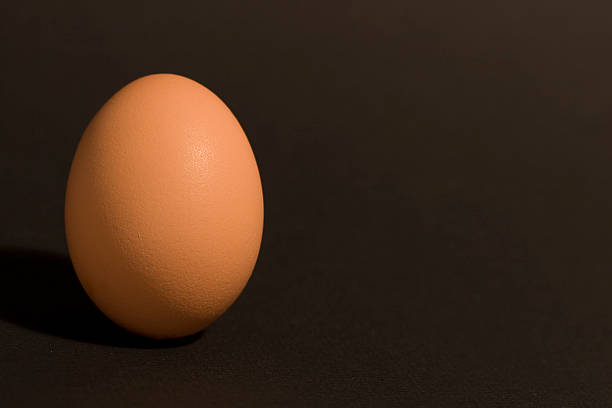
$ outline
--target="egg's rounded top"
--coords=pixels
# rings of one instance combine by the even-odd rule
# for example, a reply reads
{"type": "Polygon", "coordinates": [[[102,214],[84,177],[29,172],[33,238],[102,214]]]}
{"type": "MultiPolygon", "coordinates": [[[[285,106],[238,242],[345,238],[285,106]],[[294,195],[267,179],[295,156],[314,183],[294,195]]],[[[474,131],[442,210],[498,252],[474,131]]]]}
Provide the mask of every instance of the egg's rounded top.
{"type": "Polygon", "coordinates": [[[96,114],[83,134],[74,157],[67,185],[65,210],[66,238],[72,261],[80,281],[91,298],[106,315],[127,329],[147,336],[159,338],[177,337],[193,333],[207,326],[223,313],[239,295],[249,278],[258,254],[263,229],[263,196],[258,168],[248,140],[234,115],[218,97],[199,83],[181,76],[169,74],[154,74],[135,80],[117,92],[96,114]]]}

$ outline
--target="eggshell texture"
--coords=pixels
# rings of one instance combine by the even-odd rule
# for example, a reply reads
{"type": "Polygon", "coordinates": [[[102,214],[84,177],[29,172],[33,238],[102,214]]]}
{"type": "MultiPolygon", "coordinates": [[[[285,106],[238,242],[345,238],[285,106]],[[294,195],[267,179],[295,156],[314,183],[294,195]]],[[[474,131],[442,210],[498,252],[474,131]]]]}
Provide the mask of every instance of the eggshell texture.
{"type": "Polygon", "coordinates": [[[130,331],[153,338],[171,338],[185,336],[201,330],[217,319],[236,299],[249,279],[258,255],[263,229],[263,200],[259,171],[249,143],[239,123],[223,102],[204,86],[184,77],[168,74],[155,74],[135,80],[116,93],[97,113],[83,134],[74,157],[67,185],[65,208],[66,239],[75,270],[88,295],[109,318],[130,331]]]}

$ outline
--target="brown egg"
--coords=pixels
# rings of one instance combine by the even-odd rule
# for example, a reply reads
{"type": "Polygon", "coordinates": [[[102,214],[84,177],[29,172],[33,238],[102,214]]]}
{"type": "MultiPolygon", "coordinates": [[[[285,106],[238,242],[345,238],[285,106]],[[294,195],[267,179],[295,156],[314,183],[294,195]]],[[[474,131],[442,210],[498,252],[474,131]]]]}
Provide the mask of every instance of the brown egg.
{"type": "Polygon", "coordinates": [[[176,338],[200,331],[217,319],[238,297],[250,277],[259,252],[263,225],[263,199],[259,173],[251,147],[239,123],[224,103],[204,86],[187,78],[169,74],[156,74],[135,80],[116,93],[96,114],[83,134],[73,160],[67,185],[65,208],[66,239],[74,268],[85,290],[98,307],[113,321],[132,332],[155,338],[176,338]]]}

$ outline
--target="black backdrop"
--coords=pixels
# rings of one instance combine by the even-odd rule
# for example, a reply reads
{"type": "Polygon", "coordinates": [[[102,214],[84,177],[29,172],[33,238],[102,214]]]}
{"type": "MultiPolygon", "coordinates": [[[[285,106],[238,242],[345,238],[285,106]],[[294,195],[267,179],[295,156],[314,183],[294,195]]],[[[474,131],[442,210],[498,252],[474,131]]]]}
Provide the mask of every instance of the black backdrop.
{"type": "Polygon", "coordinates": [[[0,99],[0,405],[7,406],[245,406],[609,407],[612,403],[612,217],[610,213],[612,193],[612,7],[608,1],[533,0],[408,2],[398,1],[287,1],[60,2],[2,2],[0,9],[1,52],[0,99]],[[205,84],[226,102],[244,127],[258,160],[265,192],[266,218],[261,254],[252,279],[235,305],[203,334],[182,341],[155,343],[126,334],[104,319],[81,292],[66,254],[63,231],[63,192],[72,155],[87,121],[116,90],[137,77],[155,72],[176,72],[205,84]]]}

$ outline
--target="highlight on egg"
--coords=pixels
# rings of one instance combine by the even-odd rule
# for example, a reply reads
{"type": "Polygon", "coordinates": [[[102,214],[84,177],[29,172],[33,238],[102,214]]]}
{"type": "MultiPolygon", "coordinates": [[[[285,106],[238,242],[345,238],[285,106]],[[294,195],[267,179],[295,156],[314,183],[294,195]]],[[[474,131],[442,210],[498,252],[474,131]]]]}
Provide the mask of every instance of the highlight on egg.
{"type": "Polygon", "coordinates": [[[258,256],[263,230],[263,194],[258,167],[249,142],[237,120],[229,109],[214,93],[193,80],[173,74],[156,74],[143,77],[128,84],[111,97],[94,116],[84,132],[74,156],[66,188],[65,211],[66,241],[75,271],[85,291],[102,312],[125,329],[152,338],[175,338],[195,333],[209,326],[235,301],[249,280],[258,256]]]}

